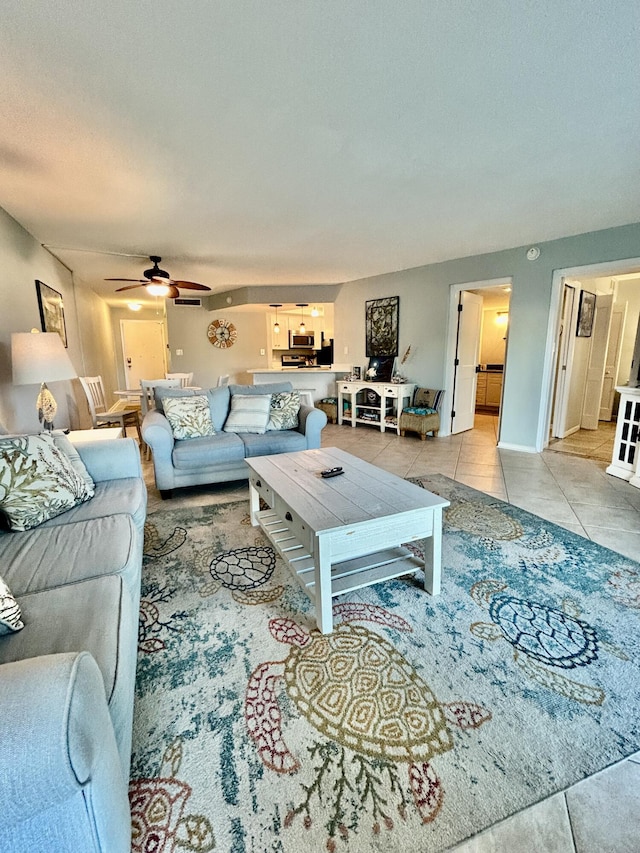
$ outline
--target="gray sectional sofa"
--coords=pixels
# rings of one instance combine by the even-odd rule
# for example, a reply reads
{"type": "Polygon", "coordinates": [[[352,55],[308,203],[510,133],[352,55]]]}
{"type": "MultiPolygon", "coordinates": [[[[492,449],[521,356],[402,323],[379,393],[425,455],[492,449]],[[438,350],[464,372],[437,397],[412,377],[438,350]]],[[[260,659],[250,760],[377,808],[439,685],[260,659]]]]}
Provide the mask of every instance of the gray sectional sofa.
{"type": "Polygon", "coordinates": [[[325,413],[313,407],[301,406],[298,414],[299,426],[294,429],[270,430],[264,433],[233,433],[224,431],[233,396],[279,394],[293,391],[290,381],[260,385],[232,385],[200,391],[191,391],[184,389],[156,389],[156,409],[146,413],[142,426],[143,439],[152,451],[156,485],[164,497],[170,497],[173,488],[248,479],[249,470],[243,459],[248,457],[319,448],[321,441],[321,432],[327,422],[325,413]],[[208,397],[211,417],[216,434],[188,439],[175,439],[169,422],[163,412],[163,398],[181,396],[194,396],[203,394],[208,397]]]}
{"type": "Polygon", "coordinates": [[[138,445],[131,439],[90,442],[77,448],[96,486],[94,498],[26,532],[0,532],[0,572],[20,605],[25,626],[20,632],[0,637],[0,849],[5,853],[41,850],[50,853],[130,853],[131,825],[128,797],[144,523],[146,514],[146,489],[142,477],[138,445]]]}

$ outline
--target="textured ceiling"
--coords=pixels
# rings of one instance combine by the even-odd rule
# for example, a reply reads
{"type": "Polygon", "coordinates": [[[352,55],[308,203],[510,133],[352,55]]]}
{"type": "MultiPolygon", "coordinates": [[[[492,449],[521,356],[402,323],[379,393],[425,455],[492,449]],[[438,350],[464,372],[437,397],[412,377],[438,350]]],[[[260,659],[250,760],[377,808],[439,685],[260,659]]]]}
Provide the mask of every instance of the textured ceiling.
{"type": "Polygon", "coordinates": [[[157,253],[173,277],[203,282],[217,291],[244,284],[330,283],[627,223],[640,220],[640,113],[638,56],[640,8],[636,0],[526,0],[401,0],[321,0],[191,0],[185,4],[167,0],[75,0],[3,0],[0,42],[0,205],[98,291],[110,295],[117,285],[101,282],[105,276],[138,277],[147,266],[144,256],[157,253]]]}

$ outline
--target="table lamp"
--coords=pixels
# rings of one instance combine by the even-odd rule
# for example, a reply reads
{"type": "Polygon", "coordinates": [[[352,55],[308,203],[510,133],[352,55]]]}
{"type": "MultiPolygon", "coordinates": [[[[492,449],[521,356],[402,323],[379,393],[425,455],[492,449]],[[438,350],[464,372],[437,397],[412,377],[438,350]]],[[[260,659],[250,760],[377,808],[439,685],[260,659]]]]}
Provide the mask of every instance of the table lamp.
{"type": "Polygon", "coordinates": [[[53,423],[57,410],[56,401],[45,383],[75,378],[77,375],[58,332],[42,333],[35,330],[25,333],[12,333],[11,338],[13,385],[40,384],[40,389],[36,402],[39,420],[45,430],[53,431],[53,423]]]}

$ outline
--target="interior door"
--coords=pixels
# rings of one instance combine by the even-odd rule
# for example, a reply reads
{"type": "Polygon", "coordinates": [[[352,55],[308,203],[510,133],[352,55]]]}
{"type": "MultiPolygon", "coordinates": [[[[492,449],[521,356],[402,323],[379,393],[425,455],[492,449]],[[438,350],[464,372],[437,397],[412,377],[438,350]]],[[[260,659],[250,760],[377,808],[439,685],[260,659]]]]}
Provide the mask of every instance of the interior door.
{"type": "Polygon", "coordinates": [[[563,294],[562,313],[558,337],[556,371],[555,378],[555,390],[553,398],[552,419],[552,437],[564,438],[567,407],[570,374],[571,344],[572,340],[571,329],[571,324],[574,308],[576,288],[564,283],[563,294]]]}
{"type": "Polygon", "coordinates": [[[608,343],[612,316],[613,294],[597,295],[585,387],[580,425],[582,429],[597,430],[598,425],[608,343]]]}
{"type": "Polygon", "coordinates": [[[476,370],[478,363],[483,300],[482,296],[468,291],[462,291],[459,298],[458,315],[458,328],[454,377],[453,404],[451,426],[451,434],[473,429],[475,416],[477,375],[476,370]]]}
{"type": "Polygon", "coordinates": [[[166,371],[166,343],[164,323],[160,321],[144,320],[121,320],[121,329],[126,389],[140,389],[140,379],[164,379],[166,371]]]}
{"type": "Polygon", "coordinates": [[[618,373],[626,316],[627,302],[621,304],[617,302],[613,305],[602,389],[602,394],[600,404],[599,421],[611,421],[615,394],[616,378],[618,373]]]}

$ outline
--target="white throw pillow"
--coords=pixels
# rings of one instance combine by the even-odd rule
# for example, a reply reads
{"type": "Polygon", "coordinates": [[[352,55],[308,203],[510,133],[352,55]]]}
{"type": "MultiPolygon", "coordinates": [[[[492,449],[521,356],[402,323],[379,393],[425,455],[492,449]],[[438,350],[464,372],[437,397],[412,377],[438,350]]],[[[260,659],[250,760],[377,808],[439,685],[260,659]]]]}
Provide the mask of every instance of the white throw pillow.
{"type": "Polygon", "coordinates": [[[215,430],[212,422],[209,404],[207,397],[203,395],[172,397],[165,397],[163,401],[164,413],[171,426],[174,439],[187,439],[215,435],[215,430]]]}
{"type": "Polygon", "coordinates": [[[300,407],[300,397],[299,392],[294,390],[290,392],[277,393],[271,394],[270,415],[267,430],[285,430],[297,428],[299,423],[298,415],[300,407]]]}
{"type": "Polygon", "coordinates": [[[47,434],[37,435],[27,435],[11,438],[0,438],[0,510],[6,515],[11,530],[22,531],[34,527],[93,497],[95,490],[77,473],[68,457],[56,446],[53,437],[47,434]]]}
{"type": "Polygon", "coordinates": [[[271,395],[232,395],[230,411],[224,426],[224,431],[236,433],[250,433],[265,434],[270,413],[271,395]]]}
{"type": "Polygon", "coordinates": [[[0,635],[4,635],[17,632],[23,628],[24,624],[21,619],[21,612],[18,604],[6,583],[2,577],[0,577],[0,635]]]}

